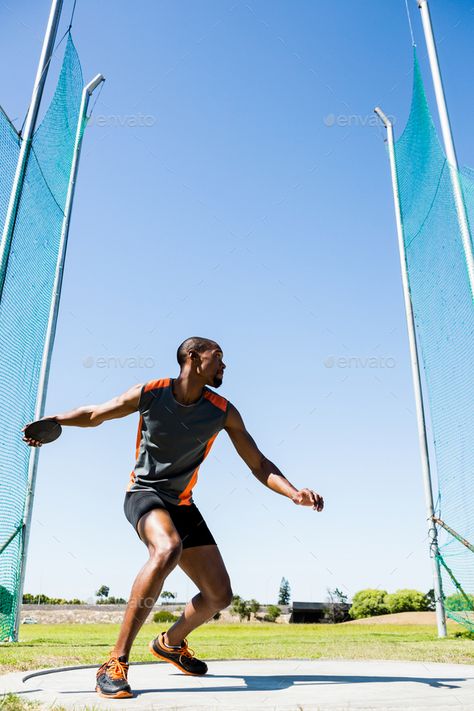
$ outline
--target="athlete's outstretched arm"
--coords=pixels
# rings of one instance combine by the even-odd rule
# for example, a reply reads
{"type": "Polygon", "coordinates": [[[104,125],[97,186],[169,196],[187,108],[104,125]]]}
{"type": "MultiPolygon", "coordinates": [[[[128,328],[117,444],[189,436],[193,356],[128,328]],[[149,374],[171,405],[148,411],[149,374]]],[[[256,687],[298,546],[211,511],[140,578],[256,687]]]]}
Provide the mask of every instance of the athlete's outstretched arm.
{"type": "Polygon", "coordinates": [[[312,506],[314,510],[322,511],[324,504],[323,498],[311,489],[306,488],[299,490],[285,477],[275,464],[264,456],[247,430],[240,414],[233,405],[230,403],[226,421],[225,428],[238,453],[258,480],[272,490],[289,498],[296,504],[308,506],[312,506]]]}
{"type": "MultiPolygon", "coordinates": [[[[137,411],[142,387],[142,384],[137,384],[122,394],[102,404],[82,406],[73,410],[55,415],[42,418],[47,419],[53,418],[61,425],[83,427],[95,427],[103,423],[104,421],[124,417],[137,411]]],[[[23,440],[27,442],[30,446],[37,446],[41,444],[29,438],[23,437],[23,440]]]]}

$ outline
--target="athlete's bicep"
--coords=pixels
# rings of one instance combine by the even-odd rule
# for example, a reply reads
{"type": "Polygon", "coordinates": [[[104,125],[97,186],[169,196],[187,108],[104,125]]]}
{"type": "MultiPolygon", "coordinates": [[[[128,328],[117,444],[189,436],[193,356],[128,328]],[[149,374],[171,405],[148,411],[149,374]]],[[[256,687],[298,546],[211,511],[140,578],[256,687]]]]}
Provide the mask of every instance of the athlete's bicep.
{"type": "Polygon", "coordinates": [[[91,419],[94,424],[100,424],[105,421],[124,417],[137,411],[143,384],[137,384],[122,394],[102,404],[95,406],[91,419]]]}
{"type": "Polygon", "coordinates": [[[264,456],[258,448],[256,443],[247,430],[240,414],[236,408],[231,404],[229,404],[229,409],[224,428],[227,432],[238,453],[247,465],[253,471],[258,470],[261,465],[264,456]]]}

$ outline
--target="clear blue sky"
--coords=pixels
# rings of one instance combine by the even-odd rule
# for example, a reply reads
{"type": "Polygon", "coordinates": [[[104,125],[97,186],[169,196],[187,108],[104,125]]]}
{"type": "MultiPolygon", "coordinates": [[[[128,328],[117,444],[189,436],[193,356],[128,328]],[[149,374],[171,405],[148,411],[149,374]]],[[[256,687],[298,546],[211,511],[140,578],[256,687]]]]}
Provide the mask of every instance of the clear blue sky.
{"type": "MultiPolygon", "coordinates": [[[[109,399],[137,382],[176,375],[175,348],[187,335],[206,335],[221,342],[228,367],[220,393],[237,405],[259,446],[297,486],[310,486],[324,495],[327,507],[322,515],[299,507],[260,486],[240,460],[223,432],[201,470],[195,498],[222,550],[236,594],[274,602],[282,575],[289,579],[294,600],[324,599],[328,587],[340,587],[350,595],[362,587],[431,587],[423,495],[389,172],[383,132],[371,115],[376,103],[394,117],[398,136],[408,116],[411,86],[412,53],[404,2],[277,0],[183,0],[102,3],[78,0],[73,34],[87,81],[100,70],[107,78],[86,134],[70,237],[46,414],[109,399]]],[[[88,599],[101,584],[109,584],[112,594],[125,596],[147,553],[122,513],[123,496],[133,461],[137,416],[89,430],[67,429],[57,443],[41,450],[26,587],[31,592],[88,599]]],[[[471,3],[463,0],[432,0],[431,6],[460,162],[472,162],[472,73],[474,18],[471,3]]],[[[27,109],[49,5],[47,0],[0,4],[1,102],[18,127],[27,109]]],[[[409,1],[429,98],[432,94],[416,1],[409,1]]],[[[183,599],[195,589],[178,570],[165,584],[183,599]]],[[[57,53],[49,76],[48,97],[53,90],[62,51],[57,53]]],[[[66,28],[72,3],[66,0],[61,30],[66,28]]]]}

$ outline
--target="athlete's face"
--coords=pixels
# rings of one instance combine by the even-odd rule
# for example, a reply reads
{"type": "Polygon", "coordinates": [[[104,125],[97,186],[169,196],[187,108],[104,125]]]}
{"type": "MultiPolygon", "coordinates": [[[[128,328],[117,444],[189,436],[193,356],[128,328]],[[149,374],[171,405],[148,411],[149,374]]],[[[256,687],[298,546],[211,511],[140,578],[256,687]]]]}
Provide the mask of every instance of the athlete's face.
{"type": "Polygon", "coordinates": [[[201,368],[203,373],[207,376],[208,384],[217,389],[222,384],[224,372],[226,366],[223,360],[223,351],[217,346],[201,353],[201,368]]]}

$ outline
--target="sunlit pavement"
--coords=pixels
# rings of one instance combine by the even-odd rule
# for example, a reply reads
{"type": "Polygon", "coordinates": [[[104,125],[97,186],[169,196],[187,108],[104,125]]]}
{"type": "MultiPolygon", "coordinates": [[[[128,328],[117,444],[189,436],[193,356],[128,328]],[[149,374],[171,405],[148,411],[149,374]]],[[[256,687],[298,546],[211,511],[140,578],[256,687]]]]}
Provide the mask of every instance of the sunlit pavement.
{"type": "Polygon", "coordinates": [[[356,709],[371,710],[459,709],[474,711],[474,666],[412,662],[324,660],[254,660],[208,661],[209,671],[205,677],[192,677],[184,675],[167,663],[132,664],[128,677],[135,695],[132,699],[114,700],[101,698],[95,692],[95,667],[84,667],[42,672],[15,672],[0,677],[0,693],[14,692],[29,701],[38,701],[47,706],[55,704],[71,709],[91,708],[104,709],[149,709],[193,711],[278,709],[284,711],[303,711],[356,709]]]}

